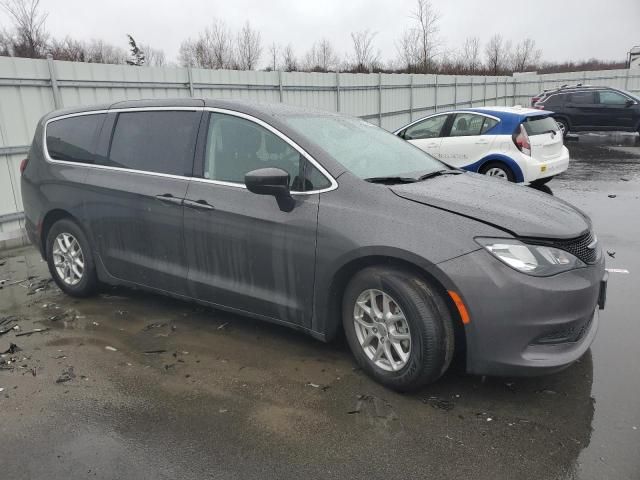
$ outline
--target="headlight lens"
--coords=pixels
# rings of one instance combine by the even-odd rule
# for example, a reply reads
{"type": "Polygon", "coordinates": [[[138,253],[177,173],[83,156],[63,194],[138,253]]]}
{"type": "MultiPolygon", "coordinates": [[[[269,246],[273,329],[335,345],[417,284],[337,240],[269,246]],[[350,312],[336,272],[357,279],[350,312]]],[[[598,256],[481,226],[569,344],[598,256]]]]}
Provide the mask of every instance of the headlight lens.
{"type": "Polygon", "coordinates": [[[519,271],[533,276],[548,276],[577,268],[586,266],[582,261],[567,251],[547,246],[526,244],[520,241],[513,239],[487,238],[476,238],[477,242],[493,255],[506,264],[519,271]]]}

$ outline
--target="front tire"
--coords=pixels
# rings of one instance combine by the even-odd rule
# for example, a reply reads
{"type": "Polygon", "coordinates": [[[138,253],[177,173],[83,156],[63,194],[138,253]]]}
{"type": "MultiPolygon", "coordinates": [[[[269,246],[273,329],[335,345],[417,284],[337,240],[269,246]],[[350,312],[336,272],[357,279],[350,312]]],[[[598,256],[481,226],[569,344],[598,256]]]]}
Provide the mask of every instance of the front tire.
{"type": "Polygon", "coordinates": [[[454,349],[454,333],[451,315],[442,295],[420,277],[410,272],[396,268],[382,267],[368,267],[355,275],[346,288],[342,305],[343,324],[347,340],[358,365],[373,379],[391,389],[398,391],[412,391],[436,380],[446,371],[452,360],[454,349]]]}
{"type": "Polygon", "coordinates": [[[94,260],[88,240],[81,228],[73,221],[69,219],[61,219],[52,225],[47,235],[46,244],[47,261],[50,273],[60,289],[69,295],[77,297],[87,297],[95,292],[98,284],[94,260]]]}

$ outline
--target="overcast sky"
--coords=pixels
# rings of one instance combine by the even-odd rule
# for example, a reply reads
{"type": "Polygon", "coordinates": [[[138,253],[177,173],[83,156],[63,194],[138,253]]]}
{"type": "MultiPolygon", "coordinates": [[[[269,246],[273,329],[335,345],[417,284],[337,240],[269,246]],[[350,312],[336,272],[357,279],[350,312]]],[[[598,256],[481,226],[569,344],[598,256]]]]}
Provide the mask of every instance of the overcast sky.
{"type": "MultiPolygon", "coordinates": [[[[351,53],[350,32],[368,29],[377,33],[375,43],[385,61],[395,56],[397,39],[405,28],[411,24],[410,13],[414,9],[415,0],[176,0],[42,0],[42,7],[49,12],[48,29],[55,37],[68,35],[81,39],[101,38],[126,48],[125,34],[131,33],[139,42],[163,49],[169,61],[176,61],[180,42],[190,36],[194,37],[215,18],[224,20],[230,28],[238,29],[247,19],[261,33],[264,50],[261,64],[267,65],[266,46],[274,42],[281,44],[291,43],[298,55],[302,55],[315,41],[324,37],[330,40],[341,57],[351,53]]],[[[640,0],[431,0],[441,15],[440,34],[446,49],[460,48],[466,36],[478,36],[483,42],[496,32],[507,38],[515,42],[530,36],[543,51],[543,59],[551,61],[578,60],[594,57],[601,59],[623,60],[628,50],[634,45],[640,45],[640,0]]],[[[2,16],[2,27],[7,26],[7,18],[2,16]]]]}

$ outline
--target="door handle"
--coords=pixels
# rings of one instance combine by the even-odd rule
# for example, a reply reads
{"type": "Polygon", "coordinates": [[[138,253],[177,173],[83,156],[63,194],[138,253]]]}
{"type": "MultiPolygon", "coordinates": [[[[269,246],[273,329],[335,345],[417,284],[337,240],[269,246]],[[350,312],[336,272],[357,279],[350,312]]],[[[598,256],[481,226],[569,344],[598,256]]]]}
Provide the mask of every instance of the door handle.
{"type": "Polygon", "coordinates": [[[183,203],[186,207],[195,209],[204,210],[213,210],[216,208],[211,205],[205,200],[201,199],[196,201],[188,199],[184,199],[183,203]]]}
{"type": "Polygon", "coordinates": [[[157,200],[168,203],[177,204],[179,205],[183,203],[183,199],[175,197],[171,194],[170,193],[166,193],[164,194],[154,196],[157,200]]]}

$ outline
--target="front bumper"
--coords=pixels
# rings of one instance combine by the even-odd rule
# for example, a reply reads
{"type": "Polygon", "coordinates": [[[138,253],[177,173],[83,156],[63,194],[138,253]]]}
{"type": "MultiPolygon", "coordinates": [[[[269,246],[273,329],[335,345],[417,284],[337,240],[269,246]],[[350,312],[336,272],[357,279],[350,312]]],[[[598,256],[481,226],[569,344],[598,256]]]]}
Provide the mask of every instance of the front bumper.
{"type": "Polygon", "coordinates": [[[534,277],[519,272],[505,265],[483,249],[481,249],[438,265],[454,284],[465,304],[470,316],[470,321],[465,327],[467,354],[467,371],[474,374],[489,375],[512,375],[516,376],[546,374],[563,369],[581,357],[594,340],[598,327],[598,305],[601,294],[601,284],[606,278],[602,253],[596,264],[548,277],[534,277]]]}
{"type": "Polygon", "coordinates": [[[563,146],[561,154],[556,158],[549,160],[539,160],[533,157],[524,157],[525,168],[523,169],[524,181],[529,182],[558,175],[562,173],[568,169],[570,158],[569,152],[567,148],[563,146]]]}

